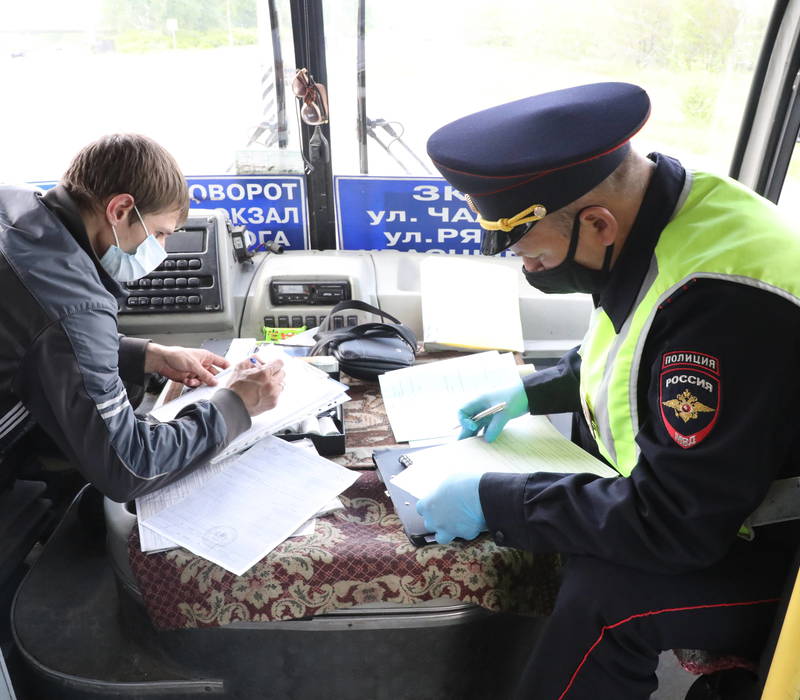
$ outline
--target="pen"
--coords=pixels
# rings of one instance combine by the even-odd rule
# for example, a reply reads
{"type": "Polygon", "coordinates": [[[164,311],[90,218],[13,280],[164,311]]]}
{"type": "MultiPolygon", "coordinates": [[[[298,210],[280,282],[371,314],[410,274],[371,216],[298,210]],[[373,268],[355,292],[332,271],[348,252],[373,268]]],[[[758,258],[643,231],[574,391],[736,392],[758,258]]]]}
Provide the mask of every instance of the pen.
{"type": "Polygon", "coordinates": [[[482,419],[496,414],[504,410],[507,404],[506,402],[501,402],[477,413],[471,419],[474,421],[478,421],[482,419]]]}

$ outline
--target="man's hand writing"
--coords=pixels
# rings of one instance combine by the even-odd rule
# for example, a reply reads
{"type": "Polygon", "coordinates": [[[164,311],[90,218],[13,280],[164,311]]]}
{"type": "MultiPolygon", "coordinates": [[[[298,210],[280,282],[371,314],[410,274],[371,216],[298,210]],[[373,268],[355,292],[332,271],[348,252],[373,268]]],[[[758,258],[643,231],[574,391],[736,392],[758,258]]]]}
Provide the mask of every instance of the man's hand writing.
{"type": "Polygon", "coordinates": [[[275,360],[268,364],[262,363],[258,358],[254,357],[239,363],[235,366],[228,388],[236,393],[242,400],[250,416],[254,416],[275,407],[279,396],[285,388],[285,374],[282,360],[275,360]]]}

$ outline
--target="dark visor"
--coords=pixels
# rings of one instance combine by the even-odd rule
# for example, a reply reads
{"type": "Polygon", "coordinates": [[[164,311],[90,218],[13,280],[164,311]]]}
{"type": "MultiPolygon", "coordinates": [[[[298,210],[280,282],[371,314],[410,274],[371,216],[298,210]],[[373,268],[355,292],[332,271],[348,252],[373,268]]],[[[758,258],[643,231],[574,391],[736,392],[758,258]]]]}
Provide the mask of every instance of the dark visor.
{"type": "Polygon", "coordinates": [[[532,227],[536,222],[534,221],[521,224],[506,232],[499,230],[495,231],[483,230],[481,238],[480,253],[488,256],[495,255],[510,247],[520,240],[532,227]]]}

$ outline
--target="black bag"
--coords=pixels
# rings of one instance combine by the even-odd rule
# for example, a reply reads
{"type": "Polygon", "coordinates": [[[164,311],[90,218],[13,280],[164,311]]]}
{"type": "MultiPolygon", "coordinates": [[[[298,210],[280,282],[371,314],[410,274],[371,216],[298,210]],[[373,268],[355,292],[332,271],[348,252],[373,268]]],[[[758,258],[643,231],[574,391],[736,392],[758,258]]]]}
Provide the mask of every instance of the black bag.
{"type": "Polygon", "coordinates": [[[337,359],[341,370],[356,378],[374,381],[381,373],[410,366],[415,362],[417,341],[414,332],[393,316],[366,303],[357,300],[341,301],[333,307],[320,326],[314,338],[316,342],[309,355],[330,355],[337,359]],[[389,323],[372,322],[345,328],[331,329],[332,319],[336,313],[348,309],[355,309],[378,315],[393,322],[389,323]]]}

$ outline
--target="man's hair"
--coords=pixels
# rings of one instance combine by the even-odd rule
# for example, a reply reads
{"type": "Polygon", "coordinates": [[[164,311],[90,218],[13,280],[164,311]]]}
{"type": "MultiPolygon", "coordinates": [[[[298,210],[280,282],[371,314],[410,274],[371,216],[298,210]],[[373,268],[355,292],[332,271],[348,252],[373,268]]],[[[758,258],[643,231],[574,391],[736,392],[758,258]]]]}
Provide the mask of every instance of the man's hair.
{"type": "MultiPolygon", "coordinates": [[[[188,215],[189,202],[188,187],[176,161],[171,154],[150,138],[137,134],[112,134],[101,138],[83,148],[74,158],[61,179],[61,183],[75,200],[82,211],[101,211],[110,199],[118,194],[129,193],[134,199],[140,214],[179,211],[179,223],[184,221],[188,215]]],[[[130,215],[131,223],[136,219],[133,210],[130,215]]]]}
{"type": "Polygon", "coordinates": [[[577,200],[552,213],[552,219],[557,226],[559,232],[566,237],[570,237],[575,216],[584,208],[593,204],[604,202],[608,197],[614,195],[627,188],[634,169],[634,164],[638,156],[632,148],[613,172],[604,180],[589,192],[582,196],[577,200]]]}

